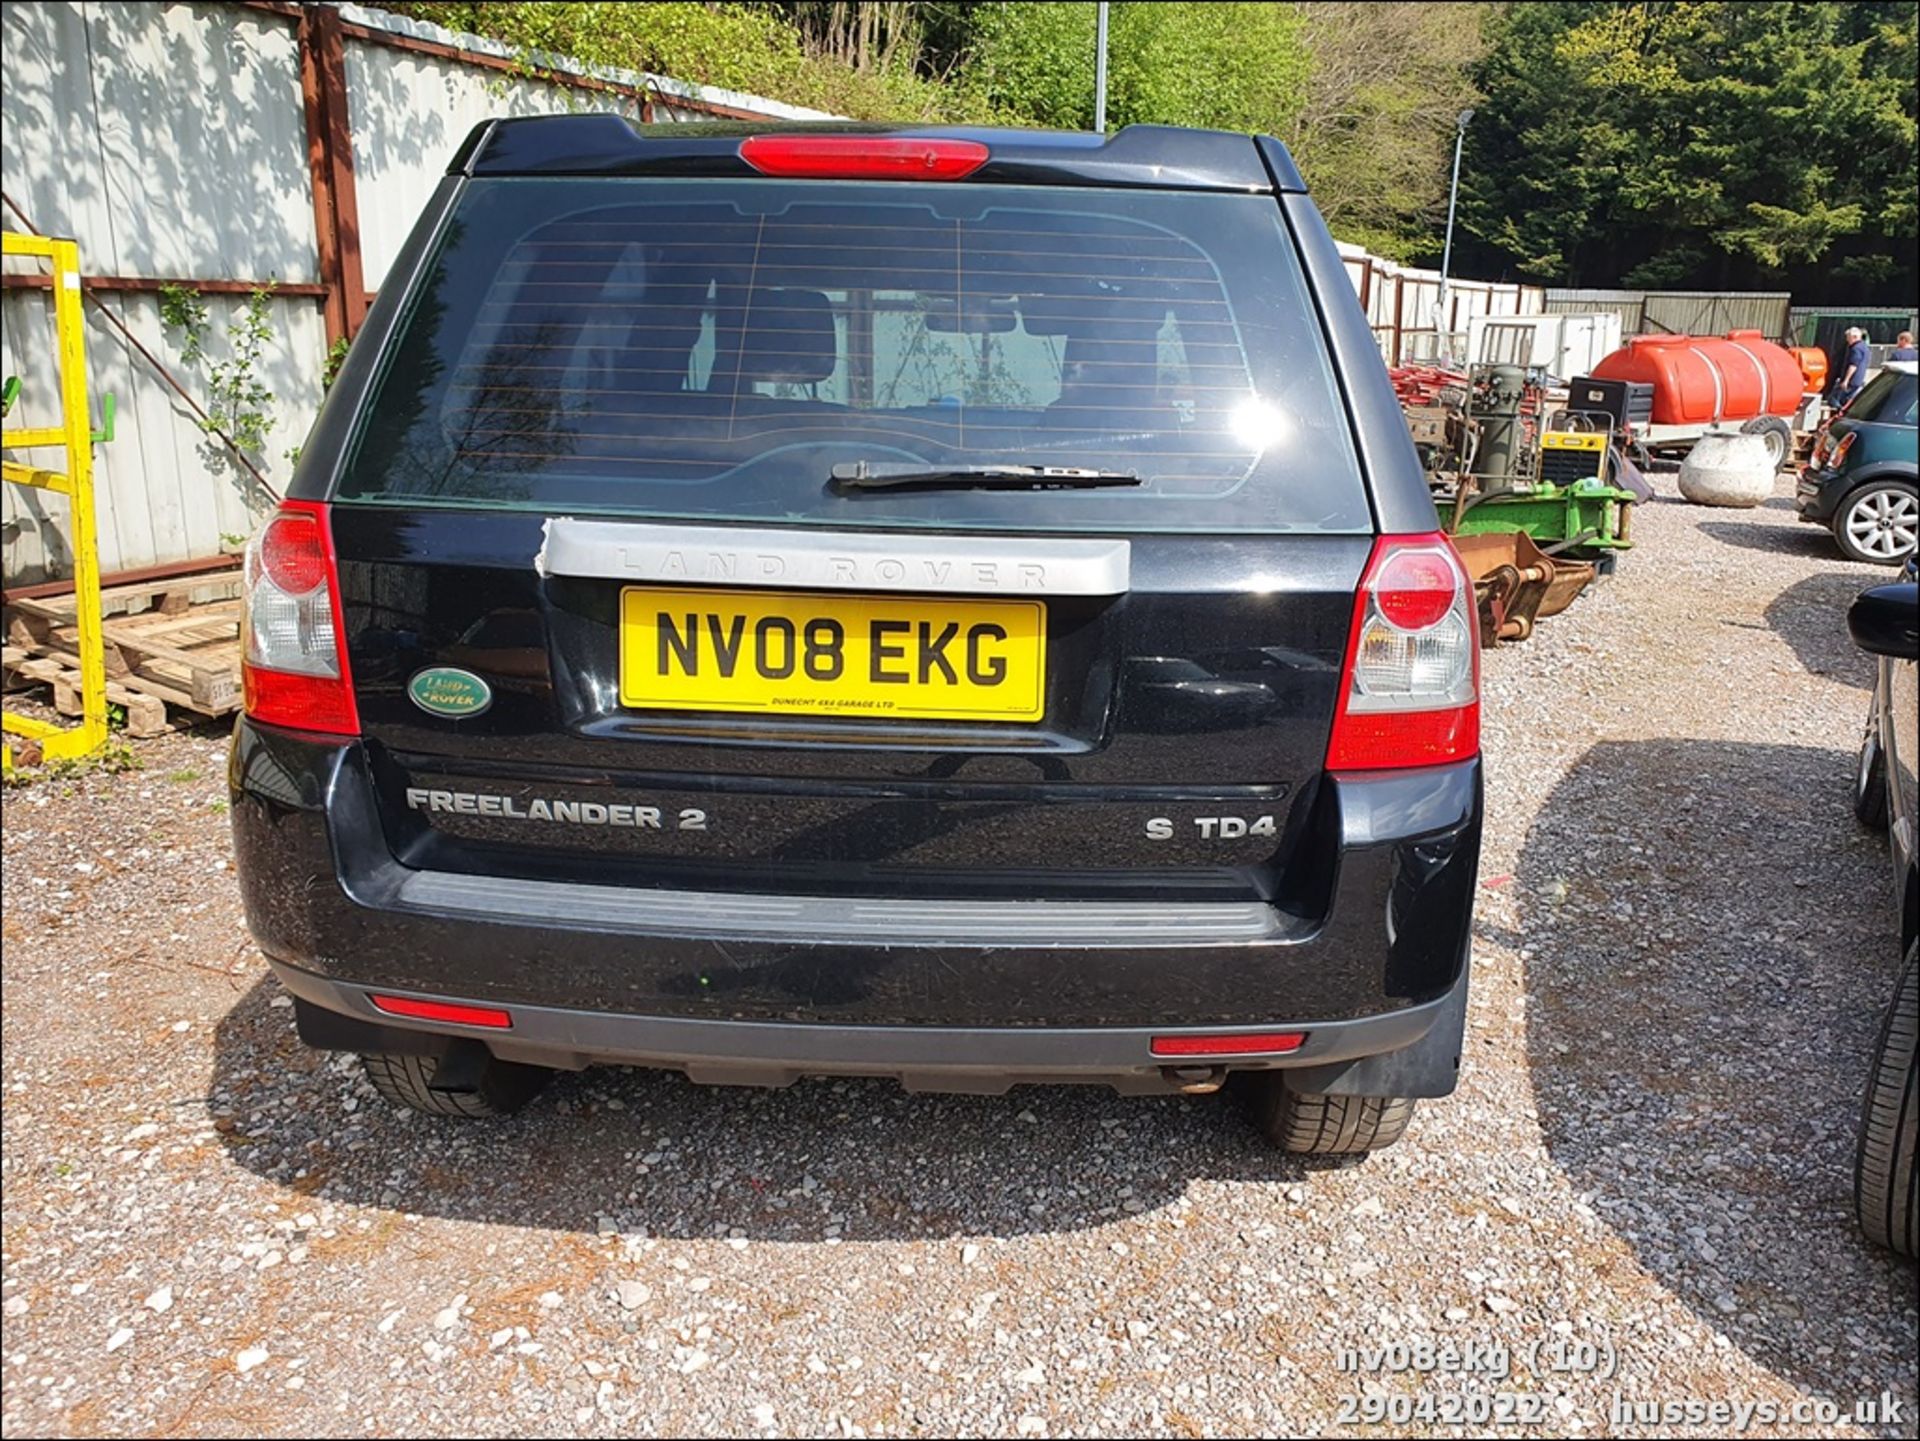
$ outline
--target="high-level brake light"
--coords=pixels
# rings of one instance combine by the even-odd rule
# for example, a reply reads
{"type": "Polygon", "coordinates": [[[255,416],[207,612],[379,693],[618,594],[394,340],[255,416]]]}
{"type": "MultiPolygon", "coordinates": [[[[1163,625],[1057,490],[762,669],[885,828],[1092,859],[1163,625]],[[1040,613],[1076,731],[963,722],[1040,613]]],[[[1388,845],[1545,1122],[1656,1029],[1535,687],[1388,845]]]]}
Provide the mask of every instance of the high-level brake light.
{"type": "Polygon", "coordinates": [[[762,174],[787,178],[822,178],[919,181],[959,180],[979,169],[990,157],[988,146],[975,140],[852,135],[759,135],[746,138],[739,147],[740,158],[762,174]]]}

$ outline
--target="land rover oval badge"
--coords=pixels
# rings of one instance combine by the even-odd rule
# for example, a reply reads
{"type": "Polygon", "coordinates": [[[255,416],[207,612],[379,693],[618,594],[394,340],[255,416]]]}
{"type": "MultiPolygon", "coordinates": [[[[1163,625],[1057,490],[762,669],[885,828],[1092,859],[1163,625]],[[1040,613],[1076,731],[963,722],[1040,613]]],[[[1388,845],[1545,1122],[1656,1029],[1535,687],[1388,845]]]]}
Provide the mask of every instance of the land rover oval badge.
{"type": "Polygon", "coordinates": [[[452,667],[432,667],[417,672],[408,683],[408,692],[415,705],[430,713],[455,719],[476,716],[488,710],[492,700],[492,692],[486,681],[469,671],[452,667]]]}

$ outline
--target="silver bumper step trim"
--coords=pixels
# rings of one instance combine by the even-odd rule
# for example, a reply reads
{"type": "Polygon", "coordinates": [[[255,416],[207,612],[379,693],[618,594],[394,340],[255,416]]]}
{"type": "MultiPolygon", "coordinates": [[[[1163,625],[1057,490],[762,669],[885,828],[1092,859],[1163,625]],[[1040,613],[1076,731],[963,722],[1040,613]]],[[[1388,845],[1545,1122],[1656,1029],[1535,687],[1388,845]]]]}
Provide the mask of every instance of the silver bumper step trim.
{"type": "Polygon", "coordinates": [[[1276,939],[1290,930],[1281,913],[1261,902],[1122,902],[1030,900],[939,901],[745,894],[628,888],[416,870],[399,885],[399,900],[406,906],[514,924],[583,924],[637,934],[834,942],[861,945],[937,942],[976,947],[1196,946],[1276,939]]]}

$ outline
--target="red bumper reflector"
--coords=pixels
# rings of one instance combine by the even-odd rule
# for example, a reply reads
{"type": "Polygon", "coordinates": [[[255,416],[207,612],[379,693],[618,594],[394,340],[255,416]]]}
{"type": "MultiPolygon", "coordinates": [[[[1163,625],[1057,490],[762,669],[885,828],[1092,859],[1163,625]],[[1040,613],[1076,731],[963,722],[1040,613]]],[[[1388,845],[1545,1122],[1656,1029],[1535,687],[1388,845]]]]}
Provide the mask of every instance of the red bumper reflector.
{"type": "Polygon", "coordinates": [[[985,164],[991,154],[985,144],[971,140],[840,135],[760,135],[746,138],[739,147],[740,158],[759,173],[778,177],[926,181],[962,179],[985,164]]]}
{"type": "Polygon", "coordinates": [[[1284,1033],[1252,1033],[1221,1035],[1182,1035],[1153,1037],[1150,1042],[1151,1053],[1156,1056],[1181,1057],[1287,1053],[1298,1049],[1305,1041],[1305,1032],[1284,1033]]]}
{"type": "Polygon", "coordinates": [[[495,1028],[510,1028],[512,1024],[509,1012],[502,1009],[464,1005],[374,994],[369,998],[376,1009],[387,1014],[417,1019],[495,1028]]]}

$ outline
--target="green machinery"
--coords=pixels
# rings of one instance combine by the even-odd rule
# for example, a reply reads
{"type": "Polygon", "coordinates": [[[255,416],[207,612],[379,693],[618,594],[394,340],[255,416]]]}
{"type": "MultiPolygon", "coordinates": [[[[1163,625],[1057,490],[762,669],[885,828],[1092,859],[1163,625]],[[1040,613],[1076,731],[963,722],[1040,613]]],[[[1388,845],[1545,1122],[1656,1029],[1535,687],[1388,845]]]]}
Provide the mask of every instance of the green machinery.
{"type": "Polygon", "coordinates": [[[1526,639],[1536,619],[1563,610],[1621,550],[1630,548],[1631,506],[1650,492],[1616,445],[1611,416],[1548,409],[1544,384],[1524,367],[1485,364],[1431,392],[1432,403],[1406,406],[1410,431],[1421,453],[1444,525],[1476,585],[1484,643],[1526,639]]]}
{"type": "Polygon", "coordinates": [[[1450,531],[1459,534],[1526,533],[1546,554],[1576,559],[1629,549],[1631,506],[1641,495],[1614,482],[1625,462],[1613,445],[1610,418],[1565,411],[1546,413],[1539,389],[1520,366],[1489,366],[1478,369],[1470,381],[1465,419],[1466,463],[1452,474],[1442,506],[1450,531]]]}

